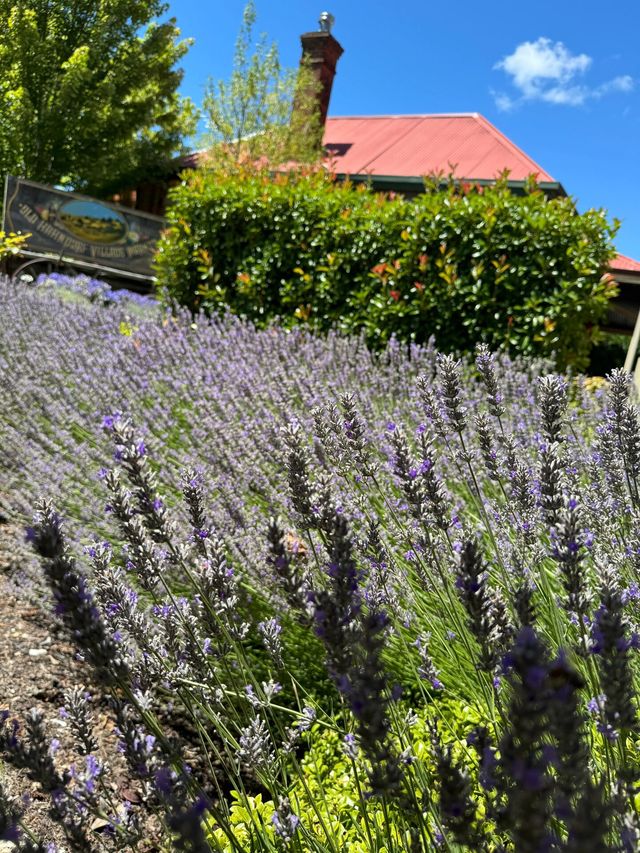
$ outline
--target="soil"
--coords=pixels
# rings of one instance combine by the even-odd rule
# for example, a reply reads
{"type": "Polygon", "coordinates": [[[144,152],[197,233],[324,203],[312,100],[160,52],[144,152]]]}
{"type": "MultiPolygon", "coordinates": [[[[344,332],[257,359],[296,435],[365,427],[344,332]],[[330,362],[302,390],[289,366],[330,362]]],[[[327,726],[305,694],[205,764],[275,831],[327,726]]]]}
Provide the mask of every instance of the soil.
{"type": "MultiPolygon", "coordinates": [[[[6,709],[20,721],[32,707],[44,712],[47,735],[60,741],[55,761],[66,768],[75,760],[81,767],[84,760],[77,758],[70,733],[60,714],[66,689],[83,684],[92,694],[90,676],[84,664],[79,660],[51,612],[51,605],[39,577],[38,565],[24,539],[24,527],[0,515],[0,692],[0,709],[6,709]]],[[[0,781],[7,796],[18,804],[28,803],[23,819],[25,827],[40,841],[57,843],[59,851],[67,851],[63,835],[48,814],[49,798],[40,792],[38,784],[27,777],[27,773],[0,761],[0,781]]],[[[118,752],[113,720],[108,712],[108,706],[95,695],[92,704],[99,759],[108,763],[110,784],[118,798],[132,803],[141,802],[136,783],[129,778],[122,758],[118,752]]],[[[150,816],[145,831],[145,842],[135,849],[148,852],[159,850],[158,829],[150,816]]],[[[95,850],[104,849],[101,834],[104,830],[104,822],[95,821],[95,850]]],[[[14,850],[13,843],[0,841],[0,853],[14,850]]]]}

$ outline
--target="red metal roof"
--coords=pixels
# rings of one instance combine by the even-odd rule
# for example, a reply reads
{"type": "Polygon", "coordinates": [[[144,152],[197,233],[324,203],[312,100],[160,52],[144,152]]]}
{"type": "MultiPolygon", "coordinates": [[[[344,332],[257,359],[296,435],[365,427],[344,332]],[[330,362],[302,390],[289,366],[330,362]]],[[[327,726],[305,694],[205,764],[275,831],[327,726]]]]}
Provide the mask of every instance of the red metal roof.
{"type": "Polygon", "coordinates": [[[611,263],[610,268],[613,272],[619,271],[624,272],[640,273],[640,262],[621,254],[617,254],[611,263]]]}
{"type": "Polygon", "coordinates": [[[340,174],[365,174],[395,176],[422,176],[442,172],[449,173],[453,166],[457,178],[470,180],[492,180],[505,169],[509,170],[511,180],[522,180],[535,173],[540,182],[555,182],[552,177],[481,115],[474,113],[442,115],[329,117],[326,122],[324,145],[331,151],[335,170],[340,174]]]}

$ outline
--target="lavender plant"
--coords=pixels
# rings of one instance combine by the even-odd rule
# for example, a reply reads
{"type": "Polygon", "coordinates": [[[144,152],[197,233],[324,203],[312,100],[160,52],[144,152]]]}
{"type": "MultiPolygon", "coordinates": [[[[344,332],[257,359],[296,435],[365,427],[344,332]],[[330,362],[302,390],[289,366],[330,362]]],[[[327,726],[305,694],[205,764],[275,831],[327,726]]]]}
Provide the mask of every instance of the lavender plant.
{"type": "Polygon", "coordinates": [[[390,349],[375,358],[350,339],[255,329],[236,320],[149,316],[131,335],[120,333],[118,308],[58,303],[50,292],[21,291],[2,283],[9,321],[0,331],[0,355],[7,406],[0,419],[8,508],[19,514],[44,491],[32,533],[60,620],[93,671],[93,682],[67,697],[77,749],[86,770],[74,776],[52,756],[32,718],[27,739],[8,721],[2,743],[7,758],[27,768],[50,793],[72,843],[91,815],[111,821],[113,844],[138,844],[142,810],[159,815],[165,837],[176,849],[341,851],[633,849],[638,832],[637,603],[640,597],[640,537],[635,466],[638,411],[627,380],[620,372],[595,390],[580,377],[545,376],[545,364],[515,362],[481,348],[474,363],[438,357],[433,348],[390,349]],[[108,771],[95,755],[90,721],[78,698],[85,689],[108,696],[126,760],[141,789],[141,805],[124,813],[108,797],[108,771]],[[171,733],[171,713],[188,720],[188,736],[171,733]],[[593,836],[585,839],[584,815],[592,815],[593,836]],[[66,323],[66,345],[57,339],[66,323]]]}
{"type": "Polygon", "coordinates": [[[40,274],[32,284],[40,290],[51,289],[58,292],[63,298],[75,296],[106,306],[121,304],[134,311],[157,308],[157,300],[151,295],[140,293],[124,288],[114,288],[106,282],[86,275],[79,275],[73,276],[60,273],[52,272],[40,274]]]}

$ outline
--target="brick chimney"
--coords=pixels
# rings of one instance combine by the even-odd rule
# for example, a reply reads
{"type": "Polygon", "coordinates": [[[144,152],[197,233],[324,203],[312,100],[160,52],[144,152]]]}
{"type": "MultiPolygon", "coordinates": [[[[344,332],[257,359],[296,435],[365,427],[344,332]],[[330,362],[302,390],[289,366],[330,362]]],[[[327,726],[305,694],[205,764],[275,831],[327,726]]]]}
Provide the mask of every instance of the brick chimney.
{"type": "Polygon", "coordinates": [[[319,18],[319,31],[305,33],[301,35],[302,52],[302,60],[307,62],[320,84],[319,98],[320,118],[323,128],[326,121],[334,77],[336,73],[337,62],[344,51],[341,45],[330,32],[335,19],[329,12],[323,12],[319,18]]]}

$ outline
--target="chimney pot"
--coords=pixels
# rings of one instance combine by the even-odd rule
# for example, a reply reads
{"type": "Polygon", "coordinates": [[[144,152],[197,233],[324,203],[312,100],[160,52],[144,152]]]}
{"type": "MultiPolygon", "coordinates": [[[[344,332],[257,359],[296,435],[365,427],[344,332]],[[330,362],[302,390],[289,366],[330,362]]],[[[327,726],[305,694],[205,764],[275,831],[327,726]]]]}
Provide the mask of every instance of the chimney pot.
{"type": "Polygon", "coordinates": [[[321,32],[331,33],[333,26],[335,22],[335,18],[330,12],[324,11],[320,14],[319,23],[319,28],[321,32]]]}

